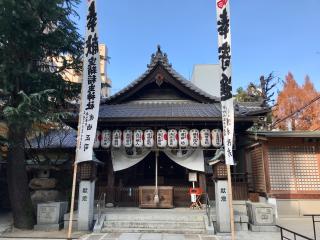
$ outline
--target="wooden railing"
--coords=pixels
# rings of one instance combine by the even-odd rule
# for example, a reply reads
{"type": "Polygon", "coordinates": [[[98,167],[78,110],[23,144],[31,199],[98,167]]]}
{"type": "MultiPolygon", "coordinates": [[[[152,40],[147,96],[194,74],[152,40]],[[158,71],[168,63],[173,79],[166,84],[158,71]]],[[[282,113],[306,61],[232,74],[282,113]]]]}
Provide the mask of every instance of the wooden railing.
{"type": "MultiPolygon", "coordinates": [[[[98,185],[97,184],[96,191],[96,199],[102,193],[107,193],[107,198],[111,195],[113,196],[114,202],[117,206],[130,207],[139,207],[139,192],[138,187],[112,187],[114,188],[98,185]]],[[[248,200],[248,189],[247,178],[245,174],[232,174],[233,200],[248,200]]],[[[173,198],[174,206],[179,207],[188,207],[190,204],[190,199],[189,190],[190,186],[173,186],[173,198]]],[[[214,183],[207,184],[207,192],[210,200],[215,200],[215,190],[214,183]]]]}
{"type": "MultiPolygon", "coordinates": [[[[232,174],[232,190],[233,200],[248,200],[248,189],[247,174],[232,174]]],[[[207,186],[207,192],[210,198],[210,200],[215,200],[215,187],[213,182],[207,186]]]]}
{"type": "Polygon", "coordinates": [[[248,198],[248,181],[247,174],[239,173],[233,173],[232,176],[232,191],[233,199],[236,200],[247,200],[248,198]]]}
{"type": "Polygon", "coordinates": [[[107,196],[108,196],[112,195],[114,199],[113,200],[117,206],[124,207],[138,207],[139,203],[139,196],[138,187],[106,187],[100,186],[98,190],[99,191],[106,192],[107,196]]]}

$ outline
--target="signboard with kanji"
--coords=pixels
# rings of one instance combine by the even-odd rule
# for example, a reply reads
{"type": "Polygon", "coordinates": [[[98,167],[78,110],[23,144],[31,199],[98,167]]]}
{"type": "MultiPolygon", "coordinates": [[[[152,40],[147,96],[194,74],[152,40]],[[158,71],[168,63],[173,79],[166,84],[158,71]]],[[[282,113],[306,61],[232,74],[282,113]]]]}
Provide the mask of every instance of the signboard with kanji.
{"type": "Polygon", "coordinates": [[[83,76],[80,107],[78,129],[76,153],[76,163],[92,160],[93,152],[93,147],[96,134],[98,116],[100,100],[101,85],[100,66],[100,62],[98,42],[97,15],[95,5],[95,0],[88,0],[88,10],[85,41],[83,65],[83,76]]]}
{"type": "Polygon", "coordinates": [[[234,110],[232,94],[232,83],[231,60],[231,42],[230,21],[229,0],[216,0],[217,18],[218,44],[218,52],[221,69],[220,83],[221,101],[222,114],[223,130],[223,139],[225,152],[225,156],[226,164],[230,165],[234,165],[233,154],[233,148],[234,122],[234,110]]]}

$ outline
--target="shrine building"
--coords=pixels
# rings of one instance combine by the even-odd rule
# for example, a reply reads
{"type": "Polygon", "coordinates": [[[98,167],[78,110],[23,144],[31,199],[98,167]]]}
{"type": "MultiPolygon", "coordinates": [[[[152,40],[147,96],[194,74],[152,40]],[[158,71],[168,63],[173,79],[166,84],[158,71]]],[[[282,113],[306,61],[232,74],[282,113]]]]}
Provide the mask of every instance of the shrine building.
{"type": "MultiPolygon", "coordinates": [[[[97,159],[105,164],[98,168],[95,190],[97,199],[102,193],[106,193],[106,202],[116,206],[147,207],[155,208],[189,207],[190,201],[189,188],[193,186],[200,187],[213,200],[215,199],[212,167],[207,163],[214,158],[216,151],[222,147],[222,136],[221,103],[219,97],[208,94],[205,90],[201,89],[175,71],[169,61],[167,55],[158,47],[157,52],[153,54],[145,72],[137,79],[117,93],[102,101],[100,105],[97,134],[94,151],[97,159]],[[160,203],[155,205],[153,200],[155,185],[160,190],[160,203]]],[[[247,174],[242,170],[243,148],[243,143],[239,140],[251,126],[264,120],[269,109],[259,102],[241,103],[235,102],[235,131],[233,155],[236,163],[232,168],[233,194],[235,200],[248,200],[247,174]]],[[[73,120],[67,123],[76,129],[77,123],[77,115],[73,120]]],[[[221,87],[217,82],[216,87],[221,87]]]]}

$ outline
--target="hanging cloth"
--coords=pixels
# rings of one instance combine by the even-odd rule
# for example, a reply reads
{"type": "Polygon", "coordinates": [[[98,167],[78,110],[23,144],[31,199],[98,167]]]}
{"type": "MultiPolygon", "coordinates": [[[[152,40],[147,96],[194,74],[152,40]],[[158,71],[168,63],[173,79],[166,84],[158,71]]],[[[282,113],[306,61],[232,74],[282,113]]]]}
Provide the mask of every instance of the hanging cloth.
{"type": "Polygon", "coordinates": [[[182,166],[191,170],[204,172],[204,159],[203,150],[199,149],[198,149],[179,150],[174,152],[170,149],[166,149],[162,151],[173,161],[182,166]],[[185,153],[183,152],[186,151],[185,153]]]}
{"type": "Polygon", "coordinates": [[[152,150],[144,148],[140,148],[138,152],[136,148],[125,149],[127,148],[121,147],[119,148],[113,148],[111,151],[111,156],[112,160],[113,168],[114,171],[118,171],[126,169],[138,163],[144,159],[151,151],[152,150]]]}

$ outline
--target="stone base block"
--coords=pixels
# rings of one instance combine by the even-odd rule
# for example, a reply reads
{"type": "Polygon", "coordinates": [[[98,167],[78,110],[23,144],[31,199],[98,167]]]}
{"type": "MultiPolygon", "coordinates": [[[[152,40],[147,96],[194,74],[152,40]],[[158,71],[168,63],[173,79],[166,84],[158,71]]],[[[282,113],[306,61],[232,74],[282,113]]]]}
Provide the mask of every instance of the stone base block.
{"type": "Polygon", "coordinates": [[[235,222],[234,224],[235,228],[235,231],[248,231],[248,224],[246,223],[239,223],[235,222]]]}
{"type": "Polygon", "coordinates": [[[206,215],[202,216],[204,217],[205,226],[206,230],[206,233],[209,235],[213,235],[215,234],[215,230],[213,221],[211,219],[210,226],[209,225],[209,221],[207,216],[206,215]]]}
{"type": "Polygon", "coordinates": [[[254,225],[249,223],[249,230],[251,230],[253,232],[278,232],[279,230],[279,228],[275,226],[260,226],[254,225]]]}
{"type": "Polygon", "coordinates": [[[249,219],[247,215],[241,215],[241,220],[239,220],[243,223],[248,223],[249,221],[249,219]]]}
{"type": "MultiPolygon", "coordinates": [[[[78,225],[77,220],[74,220],[72,224],[72,229],[73,231],[77,231],[78,229],[78,225]]],[[[68,229],[69,225],[69,221],[67,220],[65,220],[64,223],[64,229],[68,229]]]]}
{"type": "Polygon", "coordinates": [[[34,226],[34,230],[37,231],[58,231],[62,229],[63,227],[63,222],[56,224],[37,224],[34,226]]]}

